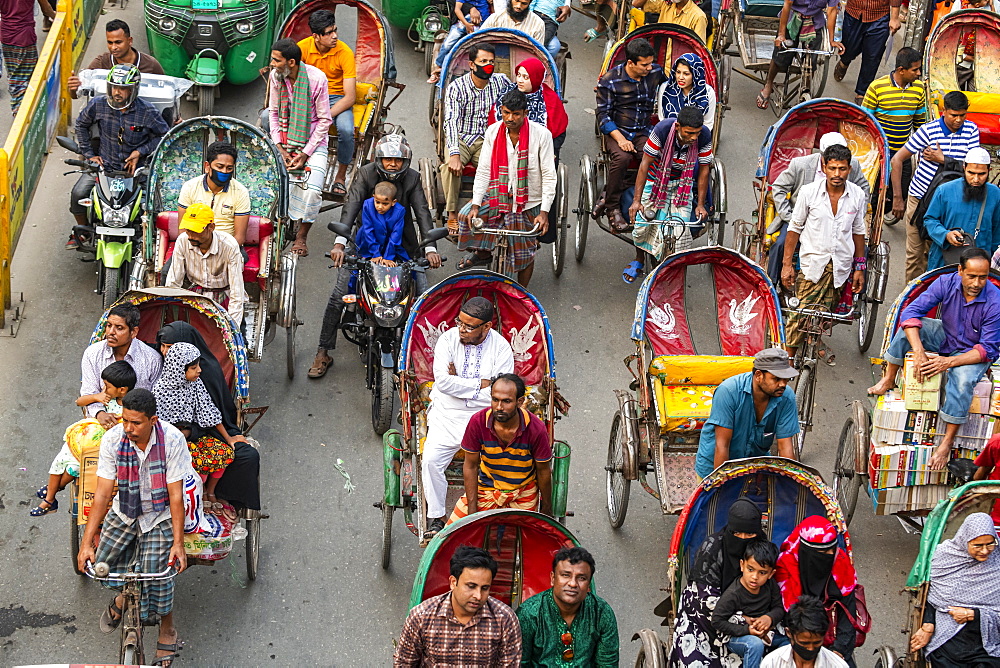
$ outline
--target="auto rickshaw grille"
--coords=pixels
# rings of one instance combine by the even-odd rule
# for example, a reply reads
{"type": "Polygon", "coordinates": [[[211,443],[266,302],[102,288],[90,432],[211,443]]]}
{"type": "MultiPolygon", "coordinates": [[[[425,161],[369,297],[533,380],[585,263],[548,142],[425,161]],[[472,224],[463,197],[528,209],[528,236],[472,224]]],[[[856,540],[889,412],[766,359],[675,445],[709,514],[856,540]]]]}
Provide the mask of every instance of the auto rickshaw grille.
{"type": "Polygon", "coordinates": [[[145,6],[145,21],[148,29],[176,44],[180,45],[188,31],[193,18],[189,11],[159,4],[155,2],[147,2],[145,6]],[[174,29],[168,32],[163,30],[160,26],[161,20],[165,18],[171,18],[175,23],[174,29]]]}
{"type": "Polygon", "coordinates": [[[251,8],[232,11],[219,11],[219,20],[224,36],[228,44],[232,45],[255,37],[263,33],[269,22],[269,14],[270,8],[269,3],[257,3],[251,8]],[[249,33],[239,32],[236,28],[236,24],[242,21],[249,21],[252,26],[249,33]]]}

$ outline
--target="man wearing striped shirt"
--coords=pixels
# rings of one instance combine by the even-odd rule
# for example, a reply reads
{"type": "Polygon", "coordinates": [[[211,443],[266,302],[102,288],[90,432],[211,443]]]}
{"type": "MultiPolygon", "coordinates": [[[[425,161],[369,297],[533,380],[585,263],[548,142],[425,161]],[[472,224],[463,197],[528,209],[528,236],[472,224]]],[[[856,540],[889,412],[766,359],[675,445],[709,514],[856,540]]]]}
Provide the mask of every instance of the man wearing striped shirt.
{"type": "Polygon", "coordinates": [[[468,52],[470,72],[451,82],[445,90],[443,116],[445,145],[448,157],[439,169],[446,202],[447,219],[449,228],[457,232],[457,213],[462,174],[466,164],[478,165],[490,109],[503,91],[514,87],[506,75],[500,73],[494,74],[495,48],[490,44],[480,44],[471,47],[468,52]]]}
{"type": "Polygon", "coordinates": [[[959,91],[953,91],[944,96],[944,111],[939,119],[922,125],[894,155],[891,162],[891,177],[893,189],[893,213],[898,217],[905,211],[903,218],[906,229],[906,280],[910,281],[926,271],[929,243],[921,238],[918,228],[910,223],[919,201],[925,194],[940,165],[947,160],[962,161],[970,150],[979,146],[980,136],[978,126],[966,120],[969,104],[967,96],[959,91]],[[904,205],[900,175],[904,163],[909,161],[914,154],[920,157],[908,190],[908,196],[904,205]]]}
{"type": "MultiPolygon", "coordinates": [[[[875,80],[868,86],[862,105],[875,116],[887,137],[891,156],[901,149],[916,128],[926,122],[926,96],[924,83],[921,79],[922,57],[915,49],[904,47],[897,52],[895,68],[890,74],[875,80]]],[[[903,193],[908,189],[912,173],[912,161],[903,161],[900,166],[901,186],[894,192],[892,182],[886,197],[886,213],[892,207],[893,192],[903,193]]],[[[890,225],[898,222],[898,218],[888,217],[885,222],[890,225]]]]}

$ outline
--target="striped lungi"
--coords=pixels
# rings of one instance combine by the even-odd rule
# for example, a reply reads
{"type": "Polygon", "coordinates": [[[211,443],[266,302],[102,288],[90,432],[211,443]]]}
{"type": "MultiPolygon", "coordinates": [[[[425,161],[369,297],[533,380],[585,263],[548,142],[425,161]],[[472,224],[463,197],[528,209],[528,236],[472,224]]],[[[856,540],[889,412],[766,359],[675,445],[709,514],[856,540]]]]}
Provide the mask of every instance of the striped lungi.
{"type": "MultiPolygon", "coordinates": [[[[508,250],[509,248],[507,266],[504,273],[513,274],[532,265],[538,246],[537,236],[507,236],[508,250]]],[[[459,237],[458,246],[459,250],[480,250],[493,251],[498,236],[474,232],[468,222],[464,222],[459,218],[459,237]]],[[[533,219],[539,214],[540,205],[519,213],[513,212],[506,214],[502,225],[497,225],[495,221],[485,223],[491,229],[508,229],[514,231],[528,231],[534,226],[533,219]]],[[[462,208],[460,213],[467,215],[471,208],[471,202],[462,208]]],[[[481,207],[479,216],[487,221],[486,211],[481,207]]]]}
{"type": "MultiPolygon", "coordinates": [[[[808,308],[814,305],[821,305],[827,310],[832,312],[840,300],[843,286],[835,286],[832,261],[827,263],[823,273],[818,281],[814,283],[807,280],[800,271],[795,282],[795,293],[800,303],[801,308],[808,308]]],[[[786,326],[786,346],[793,348],[799,347],[805,335],[801,330],[802,316],[793,312],[789,314],[786,326]]]]}
{"type": "MultiPolygon", "coordinates": [[[[536,482],[532,480],[522,487],[512,490],[502,490],[480,487],[478,491],[478,511],[505,508],[509,508],[525,510],[537,510],[539,503],[539,492],[536,482]]],[[[467,497],[464,493],[457,503],[448,523],[448,525],[468,515],[467,497]]]]}
{"type": "Polygon", "coordinates": [[[16,115],[38,59],[38,53],[35,45],[25,46],[15,46],[2,44],[2,55],[7,67],[11,108],[16,115]]]}
{"type": "MultiPolygon", "coordinates": [[[[111,572],[123,572],[134,563],[139,571],[145,573],[159,573],[167,568],[170,550],[173,544],[172,524],[169,516],[145,533],[140,533],[139,518],[127,526],[114,510],[109,510],[105,518],[97,550],[95,563],[104,562],[110,566],[111,572]]],[[[142,619],[146,620],[152,615],[162,617],[172,611],[174,592],[174,578],[141,582],[140,610],[142,619]]],[[[107,588],[120,590],[123,584],[120,580],[101,583],[107,588]]]]}
{"type": "Polygon", "coordinates": [[[308,158],[307,165],[309,171],[307,180],[299,182],[290,182],[289,187],[288,214],[290,219],[308,223],[316,222],[322,201],[322,193],[326,178],[328,157],[328,150],[326,145],[322,145],[308,158]]]}

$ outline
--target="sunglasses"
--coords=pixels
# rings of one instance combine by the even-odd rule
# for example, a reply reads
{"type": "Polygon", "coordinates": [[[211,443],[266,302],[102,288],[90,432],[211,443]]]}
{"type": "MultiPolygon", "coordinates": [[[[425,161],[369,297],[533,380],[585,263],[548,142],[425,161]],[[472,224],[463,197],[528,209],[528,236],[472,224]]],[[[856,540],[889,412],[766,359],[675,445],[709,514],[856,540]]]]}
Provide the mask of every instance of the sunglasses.
{"type": "Polygon", "coordinates": [[[123,145],[124,141],[124,127],[120,127],[118,135],[118,143],[120,146],[123,145]]]}
{"type": "Polygon", "coordinates": [[[561,656],[563,661],[570,661],[574,659],[574,651],[572,646],[573,638],[571,631],[566,631],[560,636],[562,643],[566,646],[561,656]]]}

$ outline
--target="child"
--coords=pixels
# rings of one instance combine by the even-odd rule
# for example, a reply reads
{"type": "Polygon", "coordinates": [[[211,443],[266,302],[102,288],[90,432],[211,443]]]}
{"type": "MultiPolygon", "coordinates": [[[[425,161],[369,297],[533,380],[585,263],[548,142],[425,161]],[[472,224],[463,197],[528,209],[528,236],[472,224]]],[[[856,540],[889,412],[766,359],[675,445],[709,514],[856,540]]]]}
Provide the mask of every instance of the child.
{"type": "Polygon", "coordinates": [[[227,466],[233,461],[234,444],[232,438],[222,425],[222,416],[200,378],[200,351],[192,344],[180,342],[171,345],[164,360],[162,375],[153,388],[159,418],[171,423],[183,432],[188,439],[194,467],[205,483],[205,500],[216,508],[221,508],[214,491],[227,466]]]}
{"type": "Polygon", "coordinates": [[[778,549],[774,544],[764,539],[756,539],[747,545],[740,563],[742,574],[719,598],[712,616],[712,625],[718,633],[732,636],[726,647],[741,656],[743,668],[759,668],[767,646],[776,647],[784,644],[788,640],[779,634],[773,634],[772,630],[783,617],[784,611],[779,587],[772,578],[778,558],[778,549]]]}
{"type": "Polygon", "coordinates": [[[396,201],[397,188],[393,183],[383,181],[377,184],[374,189],[373,197],[365,201],[362,208],[361,223],[355,238],[356,251],[359,257],[372,259],[375,263],[391,267],[410,258],[402,246],[402,239],[405,222],[405,208],[396,201]]]}
{"type": "MultiPolygon", "coordinates": [[[[56,495],[80,474],[78,454],[71,445],[76,446],[81,436],[99,442],[105,431],[98,421],[92,418],[85,418],[68,427],[65,433],[63,445],[50,467],[48,483],[39,489],[36,494],[42,501],[28,513],[35,518],[58,510],[56,495]]],[[[104,369],[101,375],[105,390],[96,394],[80,396],[75,402],[77,406],[85,407],[93,403],[101,403],[108,414],[121,416],[122,410],[119,400],[136,385],[137,377],[133,368],[128,362],[123,360],[114,362],[104,369]]]]}

